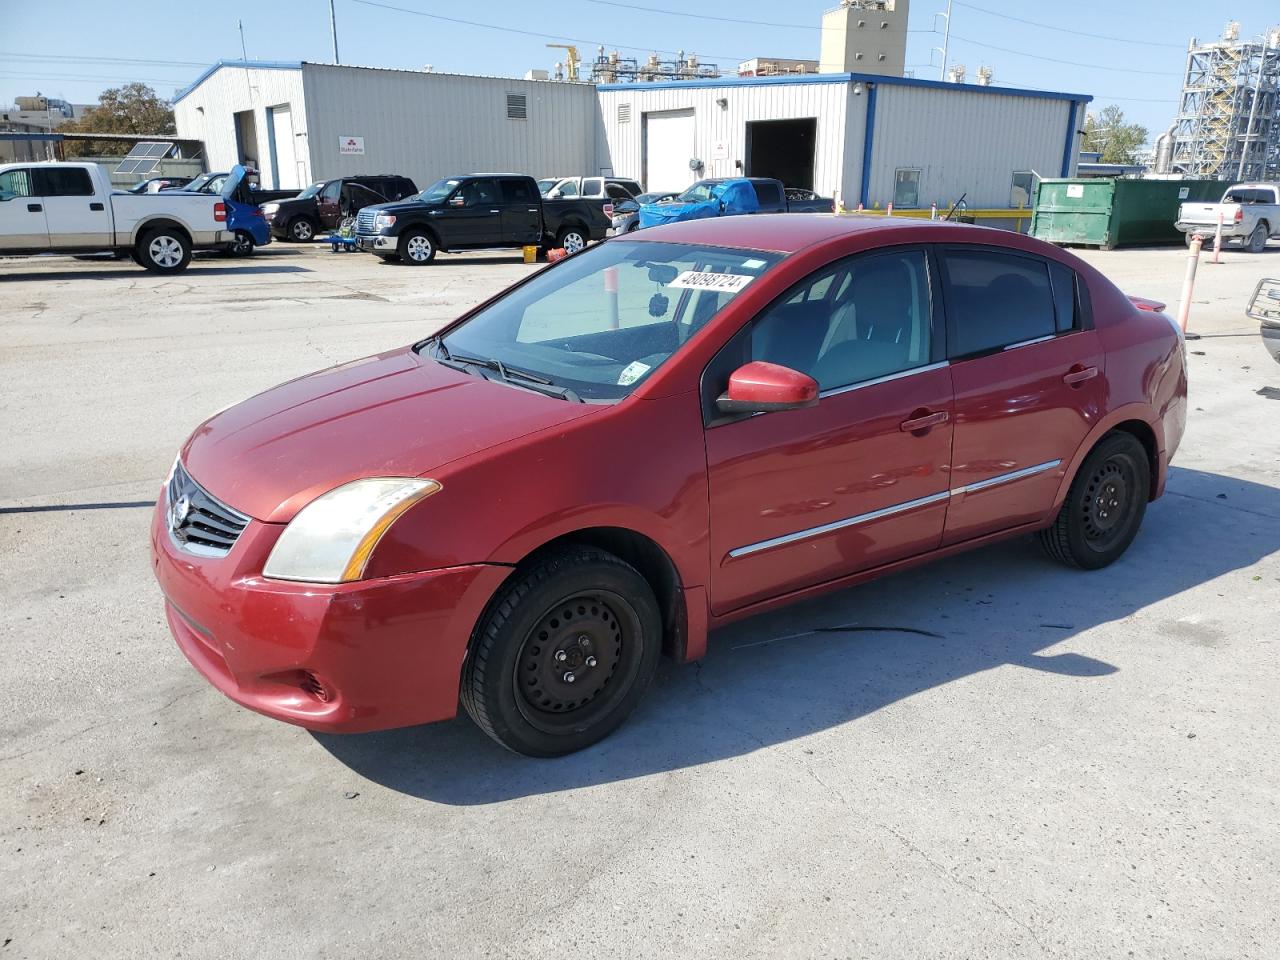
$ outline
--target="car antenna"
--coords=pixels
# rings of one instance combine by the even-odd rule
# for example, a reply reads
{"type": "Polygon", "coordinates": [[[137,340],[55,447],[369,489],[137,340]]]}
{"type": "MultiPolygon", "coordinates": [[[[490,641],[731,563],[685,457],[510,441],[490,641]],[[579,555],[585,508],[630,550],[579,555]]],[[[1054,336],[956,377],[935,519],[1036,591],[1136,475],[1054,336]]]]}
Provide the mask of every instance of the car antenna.
{"type": "Polygon", "coordinates": [[[956,201],[943,219],[946,221],[951,221],[954,214],[964,203],[967,196],[967,191],[956,201]]]}

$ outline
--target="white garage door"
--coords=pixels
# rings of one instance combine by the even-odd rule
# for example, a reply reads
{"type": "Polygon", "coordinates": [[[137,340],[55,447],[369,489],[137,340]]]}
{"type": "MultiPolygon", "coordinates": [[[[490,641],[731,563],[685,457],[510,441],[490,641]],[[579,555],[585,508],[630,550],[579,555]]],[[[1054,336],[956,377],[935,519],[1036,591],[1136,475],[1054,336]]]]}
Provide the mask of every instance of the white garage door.
{"type": "Polygon", "coordinates": [[[277,177],[274,189],[300,189],[306,185],[305,172],[300,170],[295,151],[295,137],[292,121],[290,104],[282,104],[272,108],[271,119],[275,143],[277,177]]]}
{"type": "Polygon", "coordinates": [[[697,179],[688,164],[696,155],[694,110],[645,113],[645,188],[649,191],[682,190],[697,179]]]}

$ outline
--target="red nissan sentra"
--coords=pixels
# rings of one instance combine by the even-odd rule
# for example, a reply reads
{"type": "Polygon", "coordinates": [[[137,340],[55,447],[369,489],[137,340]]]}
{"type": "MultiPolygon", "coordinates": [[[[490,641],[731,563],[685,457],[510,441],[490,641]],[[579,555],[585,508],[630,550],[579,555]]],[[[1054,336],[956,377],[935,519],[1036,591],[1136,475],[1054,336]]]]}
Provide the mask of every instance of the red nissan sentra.
{"type": "Polygon", "coordinates": [[[510,749],[536,756],[562,755],[602,739],[636,707],[663,652],[685,662],[705,653],[708,630],[744,616],[1001,538],[1036,532],[1049,555],[1074,567],[1099,568],[1121,556],[1136,534],[1148,501],[1160,496],[1185,424],[1187,389],[1183,337],[1158,304],[1129,297],[1072,254],[1016,234],[963,225],[895,219],[796,215],[715,219],[661,227],[596,246],[530,276],[420,343],[291,381],[211,417],[186,441],[157,506],[150,536],[171,632],[196,669],[235,702],[318,731],[365,731],[453,718],[459,701],[486,732],[510,749]]]}

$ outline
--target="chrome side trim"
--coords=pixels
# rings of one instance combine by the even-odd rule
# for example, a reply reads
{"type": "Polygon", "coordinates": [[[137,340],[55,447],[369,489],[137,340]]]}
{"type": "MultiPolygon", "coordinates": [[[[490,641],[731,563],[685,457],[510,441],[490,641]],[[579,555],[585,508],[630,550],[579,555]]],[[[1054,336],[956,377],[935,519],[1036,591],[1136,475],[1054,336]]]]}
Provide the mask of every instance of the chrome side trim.
{"type": "Polygon", "coordinates": [[[832,388],[820,392],[819,397],[824,398],[837,395],[915,375],[947,368],[950,364],[948,360],[936,363],[901,371],[881,377],[844,386],[832,388]]]}
{"type": "Polygon", "coordinates": [[[911,510],[946,500],[951,494],[950,490],[942,492],[819,526],[733,549],[728,554],[729,558],[734,559],[820,535],[911,510]]]}
{"type": "Polygon", "coordinates": [[[1056,333],[1026,340],[1007,345],[1002,348],[1002,352],[1040,343],[1055,339],[1059,335],[1056,333]]]}
{"type": "Polygon", "coordinates": [[[978,491],[1029,477],[1055,468],[1061,464],[1060,458],[1008,473],[999,475],[950,490],[952,496],[978,491]]]}

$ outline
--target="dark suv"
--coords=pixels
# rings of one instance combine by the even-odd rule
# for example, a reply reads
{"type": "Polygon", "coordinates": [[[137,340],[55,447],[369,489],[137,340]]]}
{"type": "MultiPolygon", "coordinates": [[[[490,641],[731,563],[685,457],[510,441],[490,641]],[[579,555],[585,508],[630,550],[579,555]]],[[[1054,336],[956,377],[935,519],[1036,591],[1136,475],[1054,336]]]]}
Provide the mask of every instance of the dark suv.
{"type": "Polygon", "coordinates": [[[336,230],[346,217],[354,216],[364,207],[413,196],[418,192],[415,183],[407,177],[393,175],[371,175],[338,178],[314,183],[293,198],[263,205],[262,209],[275,238],[309,243],[322,230],[336,230]]]}

